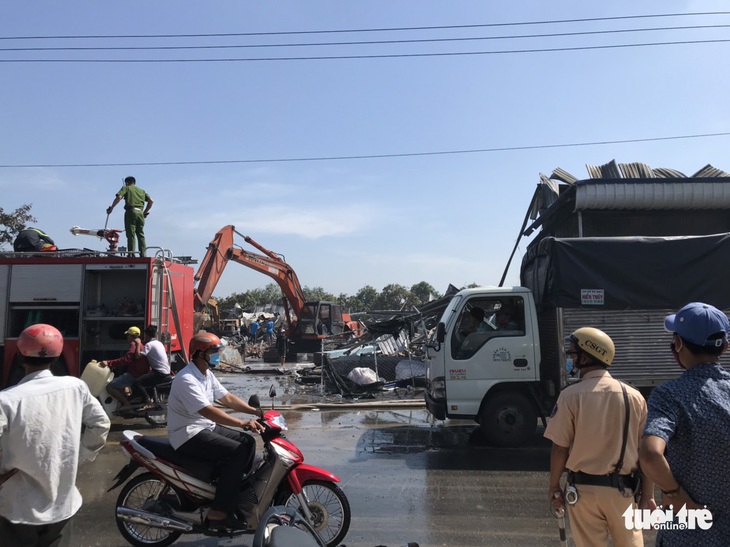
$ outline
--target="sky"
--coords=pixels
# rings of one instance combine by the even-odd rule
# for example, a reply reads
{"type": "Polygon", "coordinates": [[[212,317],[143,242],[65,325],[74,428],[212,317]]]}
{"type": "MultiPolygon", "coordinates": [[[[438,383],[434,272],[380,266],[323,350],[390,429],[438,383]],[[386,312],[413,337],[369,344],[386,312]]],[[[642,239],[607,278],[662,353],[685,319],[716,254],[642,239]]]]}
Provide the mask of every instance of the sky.
{"type": "MultiPolygon", "coordinates": [[[[439,292],[472,283],[495,286],[501,278],[540,176],[559,167],[587,179],[586,163],[639,162],[692,174],[707,164],[729,171],[728,136],[673,138],[730,132],[727,59],[730,43],[730,14],[601,20],[618,17],[730,11],[725,2],[529,0],[519,2],[382,0],[245,2],[212,0],[207,2],[159,1],[92,2],[38,0],[0,3],[0,206],[7,212],[29,202],[37,223],[62,248],[106,249],[106,243],[90,236],[72,236],[70,227],[103,229],[108,207],[128,174],[155,200],[145,228],[148,245],[201,260],[215,232],[228,224],[286,258],[303,285],[351,295],[366,285],[431,283],[439,292]],[[611,48],[602,46],[685,41],[681,44],[611,48]],[[669,27],[673,30],[601,33],[594,32],[669,27]]],[[[229,264],[213,294],[220,297],[264,286],[272,280],[239,264],[229,264]]],[[[519,284],[519,261],[529,240],[522,239],[505,284],[519,284]]],[[[123,229],[123,208],[117,206],[107,227],[123,229]]]]}

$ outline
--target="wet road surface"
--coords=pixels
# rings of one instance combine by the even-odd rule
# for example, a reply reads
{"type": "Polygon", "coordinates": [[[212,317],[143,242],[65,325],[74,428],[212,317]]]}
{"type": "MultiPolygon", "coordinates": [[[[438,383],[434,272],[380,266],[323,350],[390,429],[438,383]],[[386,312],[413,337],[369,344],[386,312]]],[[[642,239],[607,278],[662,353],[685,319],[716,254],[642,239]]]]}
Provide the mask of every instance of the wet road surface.
{"type": "MultiPolygon", "coordinates": [[[[288,438],[302,450],[306,462],[326,469],[338,475],[352,507],[352,523],[343,544],[349,547],[399,546],[416,541],[423,547],[515,546],[559,546],[557,522],[549,513],[546,500],[550,446],[542,437],[542,426],[529,445],[519,449],[499,449],[481,445],[472,422],[454,421],[432,424],[424,409],[360,410],[332,410],[282,411],[289,424],[288,438]]],[[[106,447],[94,462],[81,467],[79,484],[85,502],[76,519],[76,545],[112,547],[128,545],[117,530],[114,518],[114,504],[120,489],[105,494],[116,473],[127,461],[118,445],[123,429],[133,429],[143,434],[164,435],[165,429],[152,429],[142,420],[114,421],[106,447]]],[[[173,545],[184,546],[251,545],[252,535],[222,540],[200,536],[183,536],[173,545]]],[[[261,387],[247,386],[262,393],[261,387]]]]}

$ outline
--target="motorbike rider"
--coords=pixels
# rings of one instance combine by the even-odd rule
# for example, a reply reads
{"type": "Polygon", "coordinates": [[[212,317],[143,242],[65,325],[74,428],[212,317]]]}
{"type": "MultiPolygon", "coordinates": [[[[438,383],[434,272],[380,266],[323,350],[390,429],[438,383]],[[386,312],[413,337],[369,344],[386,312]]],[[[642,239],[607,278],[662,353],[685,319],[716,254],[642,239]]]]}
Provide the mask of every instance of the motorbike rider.
{"type": "Polygon", "coordinates": [[[149,364],[147,358],[141,355],[140,352],[143,346],[140,338],[141,332],[138,326],[130,326],[125,333],[125,334],[130,345],[125,355],[117,359],[100,361],[100,366],[105,367],[109,367],[118,372],[120,368],[126,368],[126,372],[120,375],[117,375],[107,387],[107,392],[113,397],[118,400],[121,406],[114,413],[119,414],[133,410],[133,406],[126,394],[127,389],[131,389],[136,382],[138,378],[149,372],[149,364]]]}
{"type": "Polygon", "coordinates": [[[165,347],[157,338],[157,325],[149,324],[144,331],[144,348],[136,347],[136,357],[143,356],[147,358],[151,371],[137,378],[137,384],[144,395],[146,399],[146,405],[140,410],[145,410],[153,407],[154,403],[151,398],[147,389],[171,380],[171,370],[167,353],[165,347]]]}
{"type": "Polygon", "coordinates": [[[211,529],[224,530],[245,529],[245,524],[237,520],[234,515],[242,478],[252,465],[256,447],[255,438],[246,433],[234,430],[229,427],[239,427],[245,430],[264,431],[264,427],[254,419],[246,421],[237,418],[214,406],[215,402],[233,410],[258,416],[263,416],[263,410],[251,406],[225,389],[208,368],[215,368],[220,361],[221,339],[214,334],[201,331],[192,338],[190,345],[191,362],[176,375],[173,381],[168,401],[168,433],[170,443],[177,452],[199,460],[215,462],[220,466],[215,496],[205,522],[211,529]]]}

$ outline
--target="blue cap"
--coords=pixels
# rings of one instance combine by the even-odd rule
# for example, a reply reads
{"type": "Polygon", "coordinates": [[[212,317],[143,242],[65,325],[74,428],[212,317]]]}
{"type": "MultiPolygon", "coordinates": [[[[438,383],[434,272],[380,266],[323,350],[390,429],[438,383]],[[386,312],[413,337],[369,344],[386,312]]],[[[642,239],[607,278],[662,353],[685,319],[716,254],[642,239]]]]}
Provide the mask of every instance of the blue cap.
{"type": "Polygon", "coordinates": [[[721,311],[711,305],[699,302],[693,302],[685,306],[675,314],[670,315],[665,318],[665,328],[670,332],[676,333],[683,339],[698,346],[711,347],[718,347],[724,344],[730,331],[730,323],[727,316],[721,311]],[[720,332],[724,333],[722,339],[710,339],[710,337],[720,332]]]}

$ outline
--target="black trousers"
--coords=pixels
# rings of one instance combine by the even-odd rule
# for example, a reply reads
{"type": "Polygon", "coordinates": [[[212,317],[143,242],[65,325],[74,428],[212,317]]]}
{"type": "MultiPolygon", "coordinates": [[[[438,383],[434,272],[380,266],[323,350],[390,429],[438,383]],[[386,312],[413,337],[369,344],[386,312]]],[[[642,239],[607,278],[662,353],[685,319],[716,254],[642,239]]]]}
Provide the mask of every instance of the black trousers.
{"type": "Polygon", "coordinates": [[[0,516],[0,543],[5,547],[73,547],[72,537],[73,533],[73,517],[56,523],[36,525],[21,524],[13,523],[0,516]]]}
{"type": "Polygon", "coordinates": [[[255,454],[256,444],[255,438],[251,435],[222,426],[216,425],[213,430],[203,430],[187,441],[178,448],[177,452],[202,461],[214,462],[219,465],[219,476],[214,500],[211,506],[213,509],[231,513],[237,508],[237,500],[243,475],[251,468],[255,454]]]}
{"type": "Polygon", "coordinates": [[[152,371],[141,376],[136,379],[137,384],[147,400],[151,400],[150,391],[146,388],[153,388],[155,385],[169,381],[172,377],[168,374],[163,374],[153,370],[152,371]]]}

